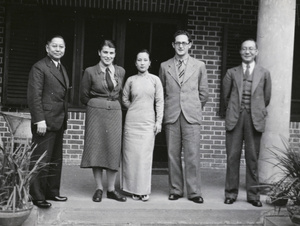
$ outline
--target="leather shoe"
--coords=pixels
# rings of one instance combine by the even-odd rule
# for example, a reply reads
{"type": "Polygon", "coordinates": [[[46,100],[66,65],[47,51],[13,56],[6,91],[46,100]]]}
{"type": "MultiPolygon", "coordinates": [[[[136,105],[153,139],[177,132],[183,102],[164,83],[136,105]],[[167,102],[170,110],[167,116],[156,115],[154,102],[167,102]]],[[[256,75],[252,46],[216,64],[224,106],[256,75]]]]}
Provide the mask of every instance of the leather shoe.
{"type": "Polygon", "coordinates": [[[47,200],[58,201],[63,202],[67,201],[67,197],[61,196],[52,196],[54,197],[50,197],[46,198],[47,200]]]}
{"type": "Polygon", "coordinates": [[[170,194],[169,196],[169,200],[179,200],[177,199],[182,198],[182,196],[177,194],[170,194]]]}
{"type": "Polygon", "coordinates": [[[107,191],[107,198],[117,200],[115,201],[125,202],[127,200],[126,197],[123,196],[116,191],[110,191],[112,192],[107,191]]]}
{"type": "Polygon", "coordinates": [[[101,189],[97,189],[94,194],[92,200],[95,202],[101,202],[102,201],[102,197],[103,191],[101,189]]]}
{"type": "Polygon", "coordinates": [[[50,203],[45,200],[32,200],[32,203],[36,206],[40,208],[50,208],[51,207],[51,203],[50,203]]]}
{"type": "Polygon", "coordinates": [[[253,206],[258,207],[262,207],[262,204],[260,200],[248,200],[247,202],[252,204],[253,206]]]}
{"type": "Polygon", "coordinates": [[[225,198],[225,199],[224,203],[227,204],[233,204],[236,200],[233,198],[225,198]]]}
{"type": "Polygon", "coordinates": [[[190,198],[188,199],[196,203],[202,204],[204,201],[202,197],[200,196],[198,197],[190,198]]]}

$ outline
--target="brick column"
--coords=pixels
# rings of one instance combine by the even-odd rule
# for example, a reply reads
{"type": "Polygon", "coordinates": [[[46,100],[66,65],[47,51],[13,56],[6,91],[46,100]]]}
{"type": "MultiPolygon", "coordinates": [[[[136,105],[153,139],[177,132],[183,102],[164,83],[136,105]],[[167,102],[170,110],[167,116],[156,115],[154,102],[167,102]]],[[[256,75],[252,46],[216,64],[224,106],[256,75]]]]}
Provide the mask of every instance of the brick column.
{"type": "Polygon", "coordinates": [[[284,136],[287,140],[289,137],[290,112],[291,96],[291,89],[293,61],[294,37],[295,22],[296,0],[259,0],[258,23],[258,27],[257,40],[259,52],[257,63],[270,70],[272,81],[272,95],[270,104],[268,108],[268,113],[266,129],[263,135],[261,143],[260,157],[259,166],[260,182],[265,183],[277,180],[276,170],[271,163],[265,162],[270,160],[274,163],[276,162],[267,149],[273,146],[283,147],[280,136],[284,136]]]}

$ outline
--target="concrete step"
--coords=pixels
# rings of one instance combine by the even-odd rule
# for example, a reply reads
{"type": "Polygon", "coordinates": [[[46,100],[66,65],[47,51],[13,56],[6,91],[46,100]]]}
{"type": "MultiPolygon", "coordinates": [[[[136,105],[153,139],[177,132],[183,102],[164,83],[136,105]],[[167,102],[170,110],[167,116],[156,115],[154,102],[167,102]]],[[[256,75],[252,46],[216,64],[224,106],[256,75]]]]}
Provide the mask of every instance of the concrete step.
{"type": "Polygon", "coordinates": [[[250,225],[269,226],[265,224],[265,216],[278,216],[278,212],[272,206],[265,203],[266,196],[262,196],[263,207],[257,208],[246,202],[244,169],[241,170],[241,178],[240,193],[236,202],[231,205],[224,204],[224,194],[225,170],[202,169],[202,191],[204,200],[204,204],[197,204],[190,201],[185,196],[177,201],[168,201],[168,175],[162,171],[154,171],[152,178],[152,192],[149,201],[145,202],[132,200],[130,196],[127,197],[127,202],[122,203],[106,198],[106,191],[104,190],[102,202],[96,203],[92,201],[92,196],[95,188],[94,181],[91,170],[81,169],[77,166],[64,166],[62,181],[61,195],[68,196],[68,202],[52,202],[52,208],[45,210],[34,207],[30,216],[23,226],[48,226],[52,225],[65,226],[71,226],[118,225],[122,226],[157,225],[174,225],[227,226],[246,226],[250,225]]]}
{"type": "Polygon", "coordinates": [[[268,213],[268,211],[254,210],[225,210],[219,209],[215,210],[209,209],[197,209],[193,208],[181,209],[183,208],[177,209],[153,208],[149,209],[141,208],[118,208],[120,207],[110,208],[106,207],[100,208],[82,208],[78,207],[68,208],[64,208],[60,207],[51,208],[51,214],[47,211],[34,209],[28,221],[24,226],[43,226],[58,225],[62,226],[77,225],[85,226],[86,225],[130,225],[134,226],[147,225],[190,225],[213,226],[220,225],[237,226],[256,225],[263,226],[264,218],[268,213]]]}

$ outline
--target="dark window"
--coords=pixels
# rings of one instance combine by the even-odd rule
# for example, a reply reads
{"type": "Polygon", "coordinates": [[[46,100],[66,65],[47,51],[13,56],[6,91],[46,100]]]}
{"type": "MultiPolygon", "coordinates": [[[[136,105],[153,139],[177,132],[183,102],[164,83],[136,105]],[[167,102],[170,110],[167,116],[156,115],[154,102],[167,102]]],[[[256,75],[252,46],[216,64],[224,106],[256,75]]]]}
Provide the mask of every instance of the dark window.
{"type": "Polygon", "coordinates": [[[126,41],[124,66],[126,69],[126,78],[137,73],[135,65],[135,61],[137,52],[143,49],[148,49],[151,54],[151,68],[149,69],[150,73],[157,75],[159,70],[160,63],[174,56],[174,51],[171,44],[173,40],[173,33],[178,29],[178,24],[176,23],[171,24],[159,23],[151,21],[141,21],[132,19],[128,19],[126,29],[126,41]]]}
{"type": "Polygon", "coordinates": [[[26,98],[28,74],[33,63],[38,59],[39,55],[38,49],[39,43],[39,34],[38,30],[39,24],[38,15],[36,8],[25,6],[21,8],[17,7],[13,9],[9,8],[6,20],[7,20],[5,38],[5,50],[4,69],[3,92],[3,105],[9,105],[26,106],[26,98]]]}
{"type": "Polygon", "coordinates": [[[72,88],[70,91],[70,110],[75,110],[84,109],[79,99],[79,94],[80,84],[84,69],[89,66],[96,65],[99,61],[98,49],[99,43],[103,38],[112,39],[116,42],[117,48],[117,54],[115,63],[126,68],[126,77],[136,73],[134,61],[137,51],[144,47],[152,53],[152,62],[151,73],[158,74],[159,65],[163,61],[171,57],[174,53],[171,45],[173,32],[174,33],[186,19],[176,15],[169,16],[165,15],[147,14],[134,14],[116,13],[116,11],[109,11],[105,12],[93,9],[79,9],[59,7],[50,7],[28,6],[22,5],[18,7],[14,5],[7,8],[5,47],[3,99],[2,104],[6,107],[26,108],[27,104],[26,98],[28,74],[32,65],[46,55],[45,46],[47,39],[52,35],[58,34],[63,36],[66,42],[66,51],[64,56],[61,61],[67,70],[72,88]]]}

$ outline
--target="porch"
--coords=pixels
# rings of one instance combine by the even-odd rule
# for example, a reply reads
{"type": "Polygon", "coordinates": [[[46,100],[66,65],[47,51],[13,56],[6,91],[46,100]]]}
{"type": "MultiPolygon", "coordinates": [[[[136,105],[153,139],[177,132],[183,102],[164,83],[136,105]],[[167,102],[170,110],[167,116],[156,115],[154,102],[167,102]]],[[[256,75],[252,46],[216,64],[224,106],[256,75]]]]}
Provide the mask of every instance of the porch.
{"type": "MultiPolygon", "coordinates": [[[[285,208],[280,211],[280,215],[277,215],[277,210],[274,210],[273,206],[266,204],[266,196],[262,194],[261,201],[264,203],[262,208],[254,207],[246,202],[245,185],[245,169],[241,169],[241,177],[240,194],[237,201],[232,205],[224,205],[224,195],[225,170],[215,169],[202,169],[203,192],[204,204],[196,204],[190,201],[185,197],[176,201],[168,201],[168,178],[166,169],[154,169],[152,179],[152,193],[148,202],[134,201],[128,196],[127,202],[121,203],[106,198],[106,191],[104,191],[102,202],[98,203],[93,202],[91,198],[94,192],[95,185],[91,170],[87,169],[82,169],[78,166],[69,166],[65,165],[63,169],[62,184],[61,195],[67,195],[69,200],[65,203],[52,202],[52,206],[49,210],[39,209],[34,207],[32,213],[23,226],[47,226],[54,225],[65,226],[78,225],[82,226],[87,225],[177,225],[200,225],[204,226],[221,225],[243,226],[248,225],[271,226],[275,225],[286,226],[292,226],[285,208]]],[[[119,182],[117,182],[117,189],[119,186],[119,182]]]]}

